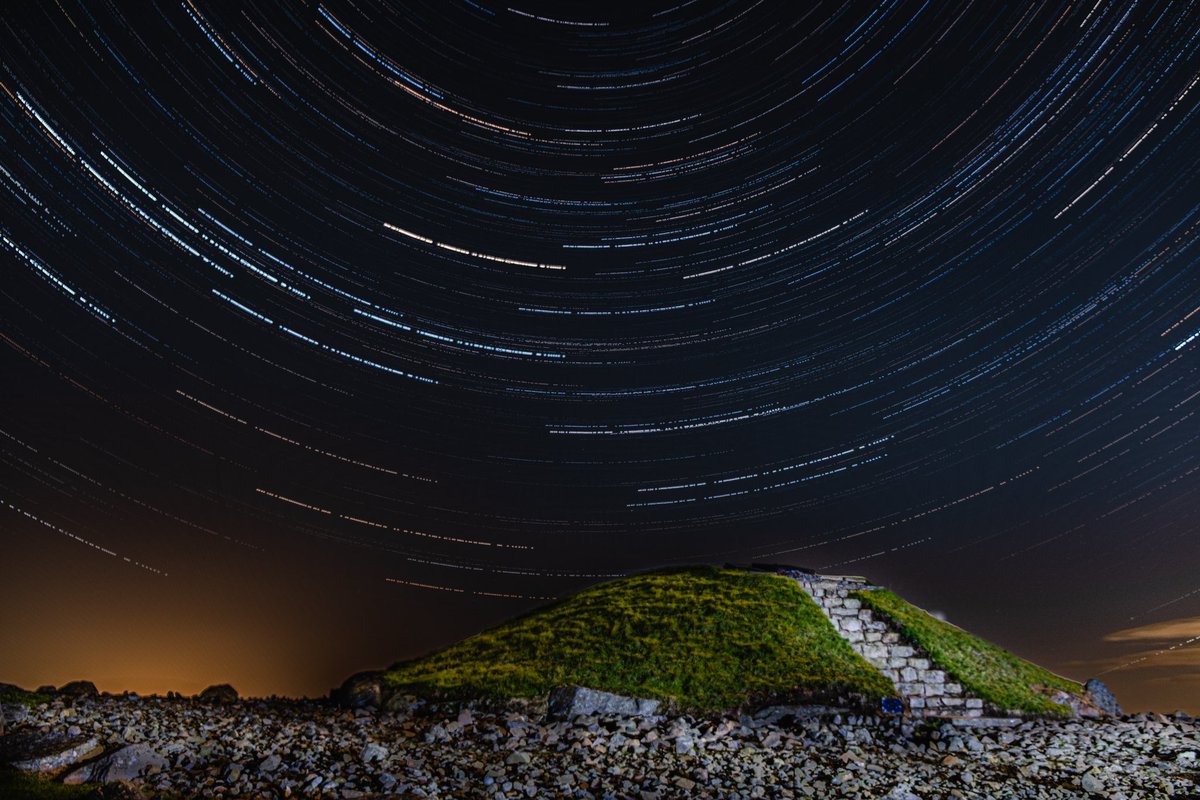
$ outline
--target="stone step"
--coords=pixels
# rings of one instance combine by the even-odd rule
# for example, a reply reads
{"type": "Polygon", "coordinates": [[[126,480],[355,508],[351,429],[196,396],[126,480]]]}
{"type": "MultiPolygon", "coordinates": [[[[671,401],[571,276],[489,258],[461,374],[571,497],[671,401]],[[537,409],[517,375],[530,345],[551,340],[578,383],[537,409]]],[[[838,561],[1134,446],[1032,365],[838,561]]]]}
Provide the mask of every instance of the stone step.
{"type": "Polygon", "coordinates": [[[865,583],[801,578],[797,578],[798,583],[815,601],[838,632],[862,656],[876,667],[894,686],[907,703],[911,714],[918,716],[958,718],[963,717],[982,717],[983,701],[966,694],[961,685],[951,680],[944,670],[935,668],[927,657],[906,641],[900,631],[894,629],[888,621],[878,617],[857,598],[849,597],[850,592],[870,587],[865,583]]]}

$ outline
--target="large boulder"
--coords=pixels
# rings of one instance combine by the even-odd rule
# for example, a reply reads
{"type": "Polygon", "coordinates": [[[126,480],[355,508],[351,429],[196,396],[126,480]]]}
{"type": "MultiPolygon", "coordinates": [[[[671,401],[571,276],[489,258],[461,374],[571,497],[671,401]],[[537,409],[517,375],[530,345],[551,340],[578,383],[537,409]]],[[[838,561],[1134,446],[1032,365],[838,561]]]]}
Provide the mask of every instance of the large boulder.
{"type": "Polygon", "coordinates": [[[383,696],[382,673],[377,671],[368,671],[358,673],[346,679],[340,687],[332,692],[332,699],[341,706],[348,708],[379,708],[383,702],[383,696]]]}
{"type": "Polygon", "coordinates": [[[222,704],[228,704],[237,702],[239,698],[237,691],[229,684],[210,685],[199,694],[198,699],[203,702],[222,704]]]}
{"type": "Polygon", "coordinates": [[[639,698],[632,698],[578,686],[556,688],[549,694],[548,711],[551,716],[562,719],[567,719],[582,715],[647,716],[655,714],[659,706],[659,701],[639,698]]]}
{"type": "Polygon", "coordinates": [[[92,783],[110,783],[118,781],[131,781],[146,773],[160,771],[168,766],[168,761],[148,744],[141,743],[127,746],[106,755],[91,763],[77,769],[64,777],[63,782],[67,784],[92,783]]]}
{"type": "Polygon", "coordinates": [[[1123,712],[1116,699],[1106,685],[1100,680],[1093,678],[1084,683],[1084,697],[1094,706],[1104,713],[1111,716],[1121,716],[1123,712]]]}
{"type": "Polygon", "coordinates": [[[84,735],[70,735],[66,733],[43,733],[36,730],[10,734],[0,738],[0,762],[24,772],[49,773],[78,762],[98,748],[99,744],[97,737],[84,735]]]}
{"type": "Polygon", "coordinates": [[[81,680],[70,682],[64,685],[57,690],[59,694],[69,697],[96,697],[99,693],[96,686],[91,681],[81,680]]]}

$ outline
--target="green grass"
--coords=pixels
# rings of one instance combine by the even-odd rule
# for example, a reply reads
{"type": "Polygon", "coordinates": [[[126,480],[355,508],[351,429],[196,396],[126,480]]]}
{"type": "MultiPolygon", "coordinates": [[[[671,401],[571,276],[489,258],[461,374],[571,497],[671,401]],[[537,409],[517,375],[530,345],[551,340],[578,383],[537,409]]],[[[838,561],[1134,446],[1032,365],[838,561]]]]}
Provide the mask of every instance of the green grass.
{"type": "Polygon", "coordinates": [[[29,692],[4,683],[0,688],[0,704],[20,705],[31,707],[51,701],[51,696],[34,692],[29,692]]]}
{"type": "Polygon", "coordinates": [[[0,796],[6,800],[74,800],[85,797],[96,788],[93,784],[67,785],[56,783],[45,777],[23,773],[8,769],[0,769],[0,796]]]}
{"type": "Polygon", "coordinates": [[[1077,696],[1081,691],[1080,685],[1020,658],[947,622],[939,620],[887,590],[868,590],[853,593],[867,608],[893,621],[904,634],[926,652],[933,663],[962,685],[966,692],[982,699],[999,709],[1070,717],[1071,709],[1048,700],[1047,695],[1031,688],[1035,685],[1064,690],[1077,696]]]}
{"type": "Polygon", "coordinates": [[[444,696],[501,699],[540,696],[557,686],[576,685],[627,695],[668,701],[677,709],[705,712],[732,708],[747,701],[759,702],[809,697],[825,699],[843,693],[870,701],[895,693],[892,684],[849,646],[795,581],[778,575],[703,567],[691,567],[643,574],[601,584],[428,656],[394,665],[384,679],[394,689],[444,696]]]}

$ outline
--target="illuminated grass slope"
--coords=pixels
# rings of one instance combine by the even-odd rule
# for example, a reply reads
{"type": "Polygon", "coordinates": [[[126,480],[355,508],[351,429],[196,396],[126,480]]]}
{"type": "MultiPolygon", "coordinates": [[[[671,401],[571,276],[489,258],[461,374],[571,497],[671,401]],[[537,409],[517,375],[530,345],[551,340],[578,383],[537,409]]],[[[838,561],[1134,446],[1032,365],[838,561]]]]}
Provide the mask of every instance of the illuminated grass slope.
{"type": "Polygon", "coordinates": [[[877,614],[891,621],[906,637],[924,650],[934,664],[963,686],[965,691],[989,703],[997,709],[1049,715],[1068,716],[1072,713],[1069,707],[1052,702],[1046,693],[1037,691],[1032,687],[1040,685],[1052,689],[1060,689],[1078,697],[1082,690],[1080,685],[1051,672],[931,615],[887,590],[878,589],[857,592],[852,595],[877,614]]]}
{"type": "Polygon", "coordinates": [[[558,686],[579,685],[626,695],[670,701],[676,708],[699,711],[726,709],[745,703],[854,696],[868,702],[895,693],[894,686],[839,636],[821,610],[794,580],[779,575],[709,567],[690,567],[638,575],[600,584],[430,655],[393,666],[383,678],[392,689],[444,696],[502,699],[539,696],[558,686]]]}

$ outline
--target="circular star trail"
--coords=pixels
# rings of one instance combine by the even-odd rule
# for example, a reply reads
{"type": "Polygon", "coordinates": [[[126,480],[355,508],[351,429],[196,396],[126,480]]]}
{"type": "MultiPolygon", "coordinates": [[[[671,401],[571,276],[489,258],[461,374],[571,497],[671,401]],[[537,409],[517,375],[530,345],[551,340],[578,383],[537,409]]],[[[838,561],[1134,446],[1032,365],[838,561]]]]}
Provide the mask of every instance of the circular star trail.
{"type": "MultiPolygon", "coordinates": [[[[0,525],[15,563],[70,562],[108,591],[193,610],[219,570],[235,584],[351,609],[348,585],[429,616],[443,641],[480,613],[498,618],[604,577],[671,562],[774,561],[869,575],[957,609],[985,632],[1065,666],[1064,636],[1078,649],[1130,620],[1200,615],[1197,542],[1200,313],[1200,13],[1192,3],[1093,3],[1038,6],[813,3],[549,4],[322,2],[279,4],[185,1],[149,7],[112,3],[17,4],[0,14],[0,348],[6,387],[0,430],[0,525]]],[[[6,594],[7,602],[33,603],[33,579],[6,594]]]]}

